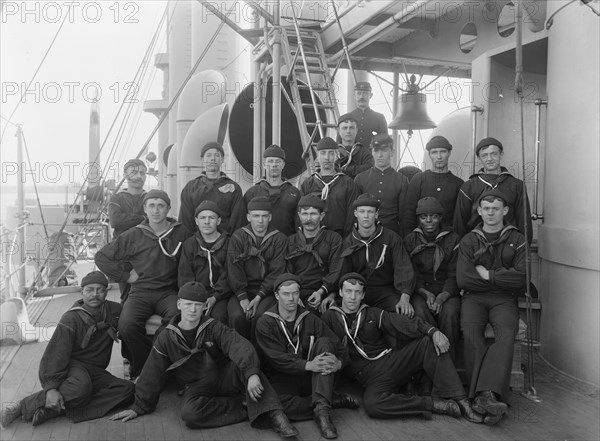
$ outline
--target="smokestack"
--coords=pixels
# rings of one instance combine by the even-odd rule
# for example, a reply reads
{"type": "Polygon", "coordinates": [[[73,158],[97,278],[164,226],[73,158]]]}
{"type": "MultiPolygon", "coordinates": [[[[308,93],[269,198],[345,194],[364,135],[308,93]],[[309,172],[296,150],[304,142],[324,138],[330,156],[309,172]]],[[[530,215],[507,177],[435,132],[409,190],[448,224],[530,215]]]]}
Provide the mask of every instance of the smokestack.
{"type": "Polygon", "coordinates": [[[87,176],[88,180],[87,183],[89,188],[99,186],[101,174],[99,153],[100,151],[100,129],[99,106],[96,100],[91,105],[89,128],[89,167],[87,176]]]}

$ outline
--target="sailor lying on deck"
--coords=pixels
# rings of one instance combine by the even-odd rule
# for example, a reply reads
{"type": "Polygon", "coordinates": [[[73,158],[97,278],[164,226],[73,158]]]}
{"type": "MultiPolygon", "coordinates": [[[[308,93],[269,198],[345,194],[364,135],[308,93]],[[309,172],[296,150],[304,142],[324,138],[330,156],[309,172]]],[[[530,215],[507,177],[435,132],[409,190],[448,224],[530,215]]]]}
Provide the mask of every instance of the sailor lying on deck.
{"type": "Polygon", "coordinates": [[[113,342],[117,340],[116,331],[121,305],[115,302],[106,300],[108,281],[102,272],[95,271],[86,275],[82,280],[82,299],[77,301],[61,318],[45,350],[40,363],[39,376],[43,389],[19,401],[2,407],[1,423],[4,428],[20,415],[24,421],[30,421],[35,426],[64,413],[75,422],[79,422],[102,417],[112,409],[129,405],[133,402],[134,385],[129,381],[117,378],[105,370],[110,360],[113,342]]]}
{"type": "Polygon", "coordinates": [[[363,403],[366,413],[373,418],[392,418],[414,414],[429,416],[431,412],[464,418],[475,423],[482,423],[484,418],[472,409],[448,352],[449,342],[444,334],[418,317],[411,318],[403,314],[392,313],[362,304],[366,282],[365,278],[357,273],[347,273],[340,280],[341,307],[333,306],[323,314],[323,320],[347,347],[350,373],[365,389],[363,403]],[[424,370],[433,382],[432,396],[409,396],[396,392],[409,382],[414,373],[424,370]],[[399,349],[392,349],[388,343],[390,337],[399,341],[399,349]]]}
{"type": "Polygon", "coordinates": [[[269,417],[274,431],[287,438],[299,434],[283,412],[281,403],[276,393],[260,369],[260,361],[252,344],[232,329],[210,317],[203,315],[205,304],[210,295],[202,283],[191,281],[179,289],[177,306],[181,313],[172,319],[164,331],[157,336],[151,353],[136,383],[134,404],[131,408],[113,415],[110,419],[127,421],[154,411],[168,371],[172,371],[178,383],[185,387],[181,412],[181,418],[189,428],[196,429],[229,425],[250,419],[252,426],[261,423],[265,416],[269,417]]]}

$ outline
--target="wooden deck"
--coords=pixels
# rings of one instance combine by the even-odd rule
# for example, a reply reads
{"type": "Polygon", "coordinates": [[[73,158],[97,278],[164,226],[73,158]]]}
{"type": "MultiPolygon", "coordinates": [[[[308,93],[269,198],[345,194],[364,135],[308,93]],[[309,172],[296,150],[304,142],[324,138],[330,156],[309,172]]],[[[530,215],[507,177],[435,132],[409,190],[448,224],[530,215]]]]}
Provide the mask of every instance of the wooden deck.
{"type": "MultiPolygon", "coordinates": [[[[430,422],[420,418],[407,418],[395,420],[372,420],[361,409],[357,411],[344,409],[333,411],[333,417],[341,440],[597,440],[600,436],[598,417],[600,410],[598,389],[574,380],[555,371],[536,355],[536,388],[542,403],[534,403],[513,391],[508,415],[496,426],[490,427],[437,415],[430,422]]],[[[0,440],[251,440],[278,440],[278,436],[271,431],[253,429],[247,422],[223,428],[204,430],[191,430],[186,428],[179,418],[178,398],[173,387],[167,387],[161,397],[157,411],[127,423],[109,421],[107,418],[76,424],[71,423],[66,417],[57,418],[35,428],[18,420],[7,428],[0,431],[0,440]]],[[[47,343],[39,342],[17,347],[7,346],[0,348],[2,364],[1,369],[0,404],[4,406],[39,389],[38,364],[47,343]]],[[[47,341],[60,315],[79,297],[76,293],[53,297],[51,301],[46,301],[32,319],[38,328],[40,337],[47,341]]],[[[314,422],[296,423],[301,440],[319,439],[319,435],[314,422]]],[[[119,347],[115,345],[110,371],[122,378],[123,370],[119,347]]],[[[117,292],[110,292],[110,298],[116,300],[117,292]]]]}

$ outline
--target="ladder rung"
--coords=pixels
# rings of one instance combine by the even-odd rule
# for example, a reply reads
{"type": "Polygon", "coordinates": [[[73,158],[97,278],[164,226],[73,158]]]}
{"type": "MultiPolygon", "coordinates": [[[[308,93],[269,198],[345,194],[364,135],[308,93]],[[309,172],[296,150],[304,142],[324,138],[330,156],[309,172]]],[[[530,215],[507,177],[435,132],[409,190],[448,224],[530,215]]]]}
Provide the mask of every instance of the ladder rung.
{"type": "MultiPolygon", "coordinates": [[[[321,123],[321,126],[325,128],[336,128],[339,127],[335,124],[325,123],[321,123]]],[[[310,127],[315,127],[317,124],[313,122],[306,122],[306,125],[310,127]]]]}
{"type": "MultiPolygon", "coordinates": [[[[311,33],[303,33],[301,32],[300,38],[304,40],[311,40],[316,41],[317,37],[311,33]]],[[[291,39],[298,40],[298,36],[296,34],[292,34],[287,38],[291,39]]]]}
{"type": "MultiPolygon", "coordinates": [[[[332,109],[334,106],[329,105],[325,104],[317,104],[317,108],[320,109],[332,109]]],[[[303,103],[302,106],[304,108],[314,108],[314,105],[310,103],[303,103]]]]}
{"type": "MultiPolygon", "coordinates": [[[[308,72],[314,74],[324,74],[327,72],[323,69],[318,69],[310,68],[309,66],[308,72]]],[[[299,68],[295,68],[294,71],[296,72],[305,73],[304,69],[299,68]]]]}
{"type": "MultiPolygon", "coordinates": [[[[328,85],[327,84],[321,85],[322,84],[316,85],[314,83],[312,88],[313,90],[324,91],[329,91],[330,89],[328,85]]],[[[308,85],[304,84],[299,84],[298,87],[300,89],[310,89],[310,87],[308,85]]]]}
{"type": "MultiPolygon", "coordinates": [[[[321,58],[321,54],[319,52],[315,52],[309,51],[304,50],[304,53],[305,57],[310,57],[321,58]]],[[[293,50],[292,55],[295,55],[296,51],[294,51],[293,50]]],[[[301,53],[298,54],[301,55],[301,53]]]]}

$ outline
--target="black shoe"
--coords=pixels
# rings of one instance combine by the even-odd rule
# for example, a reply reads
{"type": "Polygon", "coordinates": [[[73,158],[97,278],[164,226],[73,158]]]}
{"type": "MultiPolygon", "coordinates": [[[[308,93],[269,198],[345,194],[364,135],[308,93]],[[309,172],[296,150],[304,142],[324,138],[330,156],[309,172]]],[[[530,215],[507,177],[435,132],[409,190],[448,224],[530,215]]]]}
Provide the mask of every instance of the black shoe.
{"type": "Polygon", "coordinates": [[[358,409],[360,405],[358,399],[351,395],[347,393],[334,393],[331,404],[333,408],[341,408],[358,409]]]}
{"type": "Polygon", "coordinates": [[[499,402],[492,391],[484,391],[478,393],[478,394],[473,401],[472,409],[483,415],[487,414],[494,415],[501,415],[507,412],[507,403],[499,402]]]}
{"type": "Polygon", "coordinates": [[[39,407],[35,412],[32,419],[32,425],[37,426],[42,424],[50,419],[60,416],[61,411],[53,408],[43,407],[39,407]]]}
{"type": "Polygon", "coordinates": [[[504,414],[495,415],[487,414],[484,419],[484,423],[488,426],[493,426],[499,422],[502,419],[503,415],[504,414]]]}
{"type": "Polygon", "coordinates": [[[294,437],[298,435],[297,429],[291,424],[289,420],[285,414],[282,410],[272,410],[269,414],[271,421],[272,427],[274,431],[284,438],[294,437]]]}
{"type": "Polygon", "coordinates": [[[14,420],[22,415],[21,410],[21,402],[19,401],[15,403],[10,403],[3,407],[0,416],[0,426],[4,428],[8,427],[14,420]]]}
{"type": "Polygon", "coordinates": [[[337,431],[331,419],[329,410],[325,409],[323,410],[315,411],[314,419],[316,423],[322,437],[326,439],[334,439],[338,437],[337,431]]]}
{"type": "Polygon", "coordinates": [[[457,403],[463,417],[468,421],[474,423],[484,423],[484,416],[473,410],[469,401],[466,397],[462,398],[453,400],[457,403]]]}
{"type": "Polygon", "coordinates": [[[461,417],[461,412],[459,406],[455,401],[447,399],[437,398],[432,398],[432,412],[438,414],[442,414],[451,416],[457,418],[461,417]]]}

